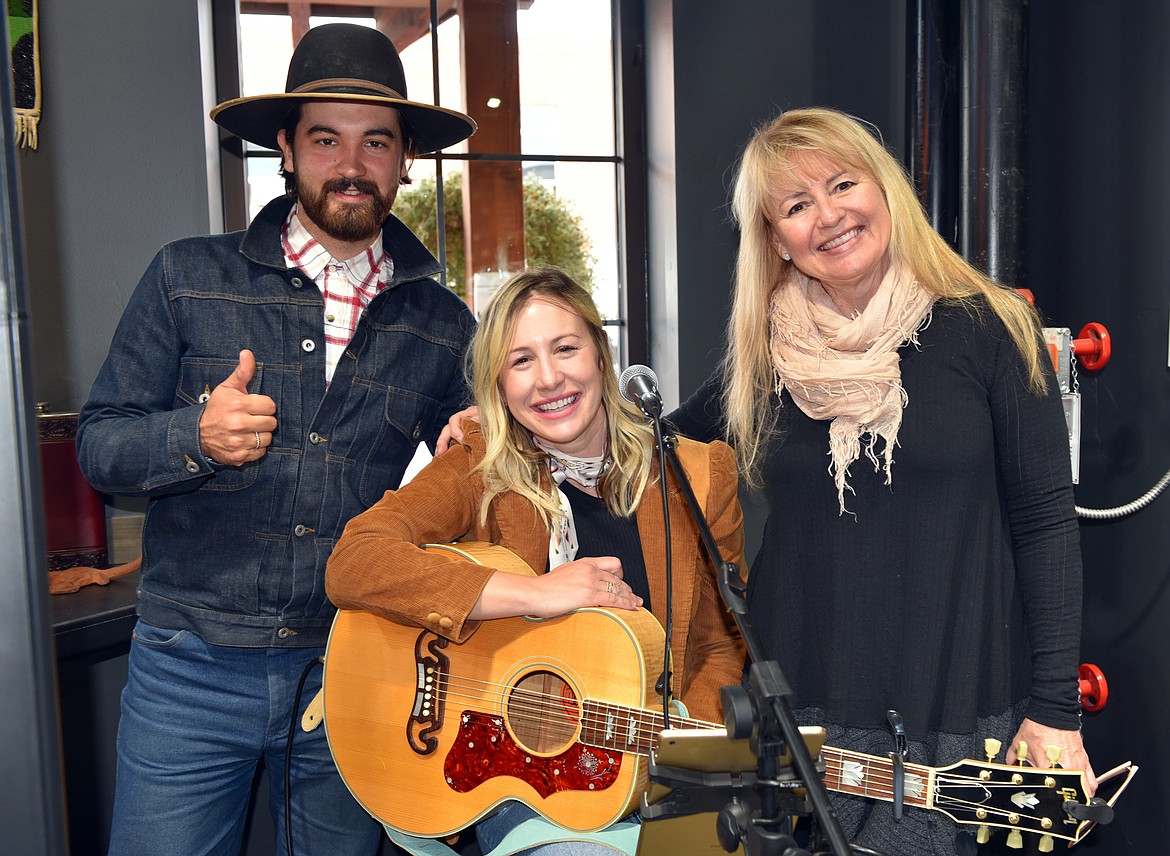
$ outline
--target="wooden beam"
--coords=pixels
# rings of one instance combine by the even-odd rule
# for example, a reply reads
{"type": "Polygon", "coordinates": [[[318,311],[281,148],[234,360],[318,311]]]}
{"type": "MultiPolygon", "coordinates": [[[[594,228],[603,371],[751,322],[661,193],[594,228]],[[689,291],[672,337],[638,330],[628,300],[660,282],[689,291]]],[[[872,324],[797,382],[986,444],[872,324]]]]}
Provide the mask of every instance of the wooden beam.
{"type": "MultiPolygon", "coordinates": [[[[467,142],[470,153],[515,153],[520,151],[520,118],[516,0],[462,0],[460,5],[463,82],[468,112],[476,119],[479,129],[467,142]]],[[[466,299],[474,310],[474,277],[476,273],[518,271],[526,264],[525,250],[522,165],[518,162],[468,161],[463,174],[463,208],[467,280],[466,299]]]]}
{"type": "MultiPolygon", "coordinates": [[[[410,45],[429,34],[430,30],[430,17],[428,9],[386,8],[375,9],[373,15],[376,29],[392,40],[400,52],[410,45]]],[[[452,6],[455,0],[445,0],[440,4],[440,16],[444,6],[452,6]]]]}
{"type": "MultiPolygon", "coordinates": [[[[374,9],[385,8],[420,9],[429,12],[430,0],[367,0],[363,3],[352,0],[312,0],[311,5],[315,15],[327,15],[332,13],[326,7],[345,7],[343,14],[366,17],[374,17],[374,9]]],[[[287,14],[288,0],[240,0],[241,12],[260,14],[266,13],[279,14],[287,14]]],[[[457,5],[457,0],[439,0],[439,17],[443,18],[445,14],[457,5]]],[[[529,9],[535,0],[517,0],[516,7],[520,9],[529,9]]],[[[565,0],[541,0],[545,2],[565,2],[565,0]]]]}
{"type": "Polygon", "coordinates": [[[294,49],[310,28],[311,2],[289,2],[288,9],[292,27],[292,38],[294,49]]]}

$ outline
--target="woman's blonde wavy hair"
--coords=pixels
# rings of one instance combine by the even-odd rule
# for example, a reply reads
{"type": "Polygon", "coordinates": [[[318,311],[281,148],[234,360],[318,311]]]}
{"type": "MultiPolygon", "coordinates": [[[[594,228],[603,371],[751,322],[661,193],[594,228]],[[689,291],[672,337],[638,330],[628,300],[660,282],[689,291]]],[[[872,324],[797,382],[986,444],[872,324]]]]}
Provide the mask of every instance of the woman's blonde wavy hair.
{"type": "Polygon", "coordinates": [[[771,189],[789,177],[802,156],[817,155],[872,177],[884,193],[893,226],[888,253],[892,263],[906,267],[924,288],[942,298],[963,303],[974,313],[983,299],[1003,322],[1028,369],[1030,390],[1039,395],[1047,388],[1037,346],[1041,343],[1040,320],[1034,309],[1014,291],[991,280],[960,257],[932,227],[905,171],[866,124],[855,117],[827,108],[789,110],[756,131],[744,150],[733,191],[733,215],[741,231],[731,314],[728,330],[729,349],[723,365],[728,438],[735,448],[742,476],[752,485],[759,485],[758,467],[763,446],[776,430],[777,409],[772,403],[777,380],[770,356],[769,306],[772,292],[797,270],[779,256],[772,242],[771,189]]]}
{"type": "Polygon", "coordinates": [[[479,418],[487,452],[474,471],[480,474],[485,489],[480,511],[481,522],[485,522],[491,499],[506,492],[516,492],[531,502],[548,525],[561,513],[556,496],[541,484],[548,472],[547,455],[536,448],[529,433],[508,410],[501,385],[519,312],[532,300],[544,300],[561,306],[584,320],[601,369],[602,399],[607,419],[607,443],[614,462],[597,487],[610,513],[627,518],[635,512],[650,477],[653,454],[653,432],[639,412],[620,396],[609,344],[599,312],[589,292],[561,269],[542,265],[516,274],[496,292],[484,313],[468,353],[468,380],[479,410],[479,418]]]}

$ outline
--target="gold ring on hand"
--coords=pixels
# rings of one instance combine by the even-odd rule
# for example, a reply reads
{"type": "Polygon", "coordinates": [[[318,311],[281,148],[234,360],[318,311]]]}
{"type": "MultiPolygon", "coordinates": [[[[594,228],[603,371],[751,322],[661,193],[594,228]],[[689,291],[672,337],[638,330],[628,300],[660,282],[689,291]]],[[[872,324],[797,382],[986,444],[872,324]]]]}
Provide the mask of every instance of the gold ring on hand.
{"type": "Polygon", "coordinates": [[[606,581],[606,592],[612,594],[614,591],[614,585],[612,581],[606,581]]]}
{"type": "Polygon", "coordinates": [[[258,450],[261,448],[261,438],[259,432],[254,432],[255,436],[255,449],[258,450]]]}

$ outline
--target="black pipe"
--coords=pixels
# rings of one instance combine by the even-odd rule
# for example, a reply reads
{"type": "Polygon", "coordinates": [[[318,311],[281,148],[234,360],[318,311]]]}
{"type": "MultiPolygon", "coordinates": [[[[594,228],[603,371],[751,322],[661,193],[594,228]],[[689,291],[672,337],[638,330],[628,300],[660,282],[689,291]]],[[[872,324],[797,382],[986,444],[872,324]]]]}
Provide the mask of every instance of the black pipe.
{"type": "Polygon", "coordinates": [[[961,0],[961,57],[962,151],[960,237],[960,253],[998,282],[1025,287],[1025,265],[1027,68],[1026,42],[1027,0],[961,0]]]}
{"type": "Polygon", "coordinates": [[[958,10],[953,0],[912,0],[907,9],[908,68],[907,105],[907,166],[933,227],[955,248],[959,248],[959,167],[960,135],[958,86],[959,20],[958,10]]]}

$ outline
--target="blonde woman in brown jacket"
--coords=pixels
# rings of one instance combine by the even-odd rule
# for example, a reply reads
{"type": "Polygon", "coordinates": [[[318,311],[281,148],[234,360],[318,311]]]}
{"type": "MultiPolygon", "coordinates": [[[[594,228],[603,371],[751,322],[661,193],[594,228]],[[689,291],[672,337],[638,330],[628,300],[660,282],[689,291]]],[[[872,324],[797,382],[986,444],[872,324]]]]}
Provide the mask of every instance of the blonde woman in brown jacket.
{"type": "MultiPolygon", "coordinates": [[[[587,290],[556,268],[534,268],[505,283],[487,309],[470,350],[471,383],[479,410],[479,425],[467,420],[462,442],[434,460],[410,482],[352,520],[331,555],[326,578],[328,595],[338,607],[370,611],[395,621],[415,624],[456,642],[468,640],[484,620],[519,616],[554,617],[583,607],[648,608],[661,623],[666,619],[666,538],[653,435],[641,415],[620,397],[600,316],[587,290]],[[508,548],[538,573],[528,576],[490,567],[451,553],[420,549],[420,544],[483,540],[508,548]]],[[[739,682],[746,652],[719,595],[716,577],[701,548],[696,528],[671,473],[667,481],[673,566],[673,693],[693,717],[720,722],[719,687],[739,682]]],[[[722,442],[705,444],[682,440],[678,452],[725,559],[743,566],[743,533],[733,452],[722,442]]],[[[516,852],[506,834],[522,823],[531,831],[534,812],[520,803],[507,803],[476,827],[482,851],[516,852]]],[[[548,835],[523,852],[546,856],[610,852],[593,833],[566,839],[565,830],[546,823],[548,835]]],[[[605,838],[609,845],[632,851],[637,829],[624,845],[605,838]]],[[[605,651],[586,651],[582,656],[605,657],[605,651]]]]}

